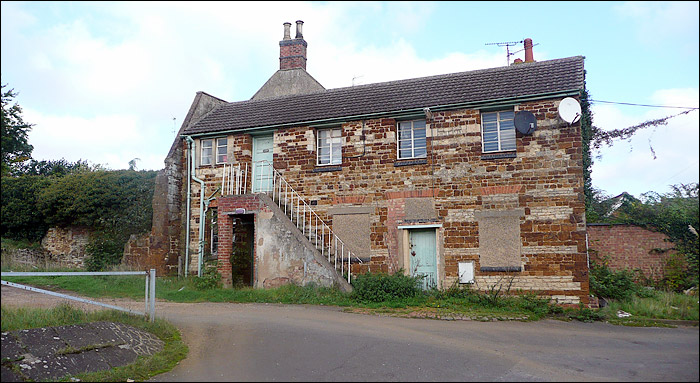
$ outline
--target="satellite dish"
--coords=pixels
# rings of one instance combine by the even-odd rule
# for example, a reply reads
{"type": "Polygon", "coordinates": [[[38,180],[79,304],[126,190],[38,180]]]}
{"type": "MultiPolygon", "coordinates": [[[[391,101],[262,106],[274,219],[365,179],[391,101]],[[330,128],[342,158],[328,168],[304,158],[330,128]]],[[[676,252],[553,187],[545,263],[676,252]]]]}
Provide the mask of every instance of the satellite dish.
{"type": "Polygon", "coordinates": [[[519,111],[515,114],[514,121],[515,129],[525,135],[531,135],[535,131],[537,127],[536,118],[534,114],[528,111],[519,111]]]}
{"type": "Polygon", "coordinates": [[[579,103],[576,99],[569,97],[563,99],[560,103],[558,107],[558,112],[560,117],[565,121],[570,124],[577,122],[581,117],[581,108],[579,103]]]}

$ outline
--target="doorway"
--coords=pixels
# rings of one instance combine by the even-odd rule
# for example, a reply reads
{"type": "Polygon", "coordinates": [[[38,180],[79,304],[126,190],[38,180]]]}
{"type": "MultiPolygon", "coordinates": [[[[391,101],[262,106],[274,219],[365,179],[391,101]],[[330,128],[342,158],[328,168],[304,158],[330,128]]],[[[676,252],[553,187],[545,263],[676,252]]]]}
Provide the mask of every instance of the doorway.
{"type": "Polygon", "coordinates": [[[253,168],[252,189],[253,193],[267,192],[272,190],[272,172],[273,150],[273,135],[266,135],[264,136],[254,136],[253,139],[253,156],[252,156],[253,168]]]}
{"type": "Polygon", "coordinates": [[[412,276],[423,276],[423,288],[428,289],[437,286],[436,229],[413,229],[409,231],[410,261],[410,272],[412,276]]]}
{"type": "Polygon", "coordinates": [[[254,280],[254,240],[255,236],[254,229],[254,214],[236,214],[232,215],[233,221],[233,240],[232,253],[230,258],[232,279],[233,288],[240,287],[253,286],[254,280]]]}

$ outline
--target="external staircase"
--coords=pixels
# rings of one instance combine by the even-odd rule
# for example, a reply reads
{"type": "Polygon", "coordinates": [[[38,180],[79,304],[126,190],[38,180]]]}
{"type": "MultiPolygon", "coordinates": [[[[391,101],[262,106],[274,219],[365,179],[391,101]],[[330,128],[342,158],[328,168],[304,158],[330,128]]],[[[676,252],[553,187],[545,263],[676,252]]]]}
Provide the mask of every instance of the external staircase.
{"type": "Polygon", "coordinates": [[[247,166],[235,165],[224,165],[221,190],[222,196],[262,193],[266,194],[298,229],[303,235],[331,265],[335,268],[338,273],[350,282],[351,263],[364,263],[350,249],[331,229],[300,195],[268,161],[261,161],[253,164],[254,171],[247,166]]]}

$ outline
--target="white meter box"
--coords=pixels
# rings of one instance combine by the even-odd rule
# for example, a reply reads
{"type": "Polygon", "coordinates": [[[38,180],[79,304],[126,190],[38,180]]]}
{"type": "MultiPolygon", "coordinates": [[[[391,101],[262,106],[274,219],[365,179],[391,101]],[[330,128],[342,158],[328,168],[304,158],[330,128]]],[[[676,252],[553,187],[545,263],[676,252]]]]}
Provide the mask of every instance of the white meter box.
{"type": "Polygon", "coordinates": [[[474,264],[473,260],[468,262],[458,262],[459,283],[474,283],[474,264]]]}

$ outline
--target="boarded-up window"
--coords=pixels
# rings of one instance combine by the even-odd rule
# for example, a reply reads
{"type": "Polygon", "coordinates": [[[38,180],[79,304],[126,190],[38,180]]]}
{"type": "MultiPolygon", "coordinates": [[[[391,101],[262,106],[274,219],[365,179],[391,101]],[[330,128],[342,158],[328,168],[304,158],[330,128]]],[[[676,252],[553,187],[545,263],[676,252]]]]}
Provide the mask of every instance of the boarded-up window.
{"type": "Polygon", "coordinates": [[[432,220],[437,219],[437,213],[434,207],[433,198],[407,198],[405,201],[405,215],[404,220],[411,221],[432,220]]]}
{"type": "Polygon", "coordinates": [[[495,211],[487,210],[474,213],[478,219],[480,267],[481,271],[521,271],[521,265],[520,217],[524,215],[523,209],[516,209],[512,210],[505,210],[495,211]]]}
{"type": "Polygon", "coordinates": [[[359,208],[351,208],[337,209],[331,212],[333,215],[332,231],[344,242],[346,251],[349,248],[356,256],[365,258],[370,256],[370,219],[369,208],[357,207],[359,208]]]}

